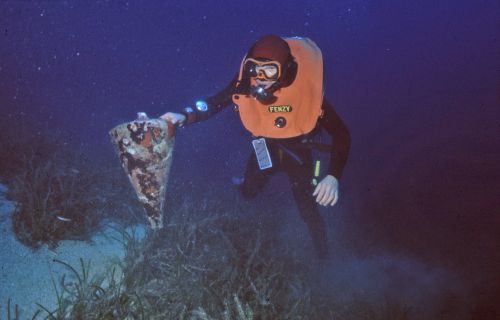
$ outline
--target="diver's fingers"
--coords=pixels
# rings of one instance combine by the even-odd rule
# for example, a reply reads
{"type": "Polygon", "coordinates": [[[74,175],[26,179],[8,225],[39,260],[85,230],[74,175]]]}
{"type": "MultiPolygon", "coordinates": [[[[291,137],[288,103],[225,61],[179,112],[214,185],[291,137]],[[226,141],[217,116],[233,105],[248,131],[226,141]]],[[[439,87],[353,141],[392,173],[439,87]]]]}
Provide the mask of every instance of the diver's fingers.
{"type": "Polygon", "coordinates": [[[316,188],[315,194],[316,196],[316,202],[319,203],[322,198],[325,191],[324,189],[324,185],[321,183],[319,183],[316,188]]]}
{"type": "Polygon", "coordinates": [[[328,191],[328,195],[323,203],[323,206],[328,206],[334,199],[334,193],[332,189],[331,189],[328,191]]]}
{"type": "Polygon", "coordinates": [[[316,201],[319,204],[321,204],[323,200],[323,198],[325,195],[326,190],[324,185],[322,185],[320,191],[317,196],[316,201]]]}
{"type": "Polygon", "coordinates": [[[317,195],[321,189],[321,184],[317,184],[319,185],[316,185],[315,189],[312,195],[313,197],[317,195]]]}
{"type": "Polygon", "coordinates": [[[326,184],[321,184],[322,186],[321,190],[317,198],[317,202],[321,205],[324,205],[325,202],[328,198],[329,197],[331,188],[326,184]]]}
{"type": "Polygon", "coordinates": [[[326,198],[322,203],[323,206],[328,206],[334,199],[334,194],[333,190],[329,190],[328,194],[326,198]]]}
{"type": "Polygon", "coordinates": [[[159,117],[161,118],[161,119],[174,125],[175,126],[177,126],[182,127],[186,120],[186,118],[183,114],[170,112],[167,112],[167,113],[159,117]]]}
{"type": "Polygon", "coordinates": [[[159,117],[164,120],[172,123],[175,124],[174,121],[173,116],[172,118],[172,113],[170,112],[168,112],[163,115],[159,117]]]}
{"type": "Polygon", "coordinates": [[[332,201],[331,206],[333,206],[338,202],[339,198],[339,194],[338,190],[337,190],[334,195],[334,200],[332,201]]]}

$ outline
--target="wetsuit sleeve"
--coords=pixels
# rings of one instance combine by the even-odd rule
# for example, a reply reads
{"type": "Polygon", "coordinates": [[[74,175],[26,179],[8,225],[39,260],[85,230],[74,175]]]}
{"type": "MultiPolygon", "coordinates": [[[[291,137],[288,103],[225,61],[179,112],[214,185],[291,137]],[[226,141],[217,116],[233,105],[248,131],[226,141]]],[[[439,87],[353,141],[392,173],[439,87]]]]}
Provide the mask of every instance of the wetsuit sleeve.
{"type": "Polygon", "coordinates": [[[197,102],[196,106],[184,108],[181,113],[185,115],[187,120],[185,124],[191,124],[197,122],[203,121],[211,117],[228,106],[233,104],[232,97],[236,87],[238,76],[237,74],[233,79],[224,89],[213,96],[209,97],[204,100],[197,102]],[[199,103],[203,103],[200,106],[199,103]]]}
{"type": "Polygon", "coordinates": [[[341,177],[348,158],[350,148],[351,140],[350,134],[345,124],[335,111],[331,104],[324,98],[322,107],[324,112],[319,121],[320,125],[332,136],[332,144],[330,165],[327,173],[336,177],[339,181],[341,177]]]}

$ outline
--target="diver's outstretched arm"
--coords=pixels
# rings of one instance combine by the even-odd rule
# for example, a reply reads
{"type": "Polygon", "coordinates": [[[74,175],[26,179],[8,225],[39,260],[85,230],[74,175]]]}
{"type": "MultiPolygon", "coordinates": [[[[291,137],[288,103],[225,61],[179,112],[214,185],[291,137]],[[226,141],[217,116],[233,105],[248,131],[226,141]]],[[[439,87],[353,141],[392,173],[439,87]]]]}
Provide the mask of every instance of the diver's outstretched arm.
{"type": "Polygon", "coordinates": [[[186,107],[181,111],[176,113],[174,112],[168,112],[159,117],[174,124],[181,126],[185,124],[190,124],[206,120],[233,103],[232,100],[232,96],[235,90],[237,82],[237,75],[224,89],[215,95],[203,100],[197,101],[193,107],[186,107]]]}

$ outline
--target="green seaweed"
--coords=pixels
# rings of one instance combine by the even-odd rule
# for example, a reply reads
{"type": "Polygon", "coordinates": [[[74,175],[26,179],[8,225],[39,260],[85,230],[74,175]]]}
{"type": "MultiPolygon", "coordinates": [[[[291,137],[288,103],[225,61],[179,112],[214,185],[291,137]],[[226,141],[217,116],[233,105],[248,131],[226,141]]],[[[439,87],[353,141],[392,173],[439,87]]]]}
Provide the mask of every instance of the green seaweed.
{"type": "Polygon", "coordinates": [[[17,239],[22,243],[30,248],[37,249],[46,244],[51,248],[55,248],[61,240],[69,239],[74,240],[89,240],[91,236],[98,228],[101,217],[98,210],[103,204],[98,186],[101,182],[95,168],[85,164],[84,157],[79,155],[54,153],[46,158],[39,159],[34,152],[25,154],[19,162],[20,172],[14,177],[9,186],[10,189],[8,195],[16,204],[15,212],[12,216],[12,226],[17,239]]]}
{"type": "Polygon", "coordinates": [[[6,319],[9,320],[19,320],[20,318],[20,310],[18,305],[16,303],[14,306],[14,317],[12,318],[11,310],[12,308],[11,304],[11,300],[10,297],[7,301],[6,312],[6,319]]]}
{"type": "Polygon", "coordinates": [[[334,290],[329,293],[315,292],[308,281],[308,277],[314,270],[310,265],[293,257],[286,247],[281,246],[274,233],[249,221],[244,221],[233,212],[220,213],[221,204],[217,201],[201,203],[201,208],[193,208],[193,201],[177,204],[163,231],[149,232],[142,241],[124,229],[119,229],[126,251],[125,259],[119,264],[111,266],[105,274],[91,277],[91,262],[80,258],[78,268],[60,260],[54,260],[70,273],[60,277],[59,282],[53,281],[55,295],[58,301],[56,309],[52,311],[39,305],[46,319],[203,319],[245,320],[264,319],[365,319],[404,320],[409,318],[410,308],[393,302],[378,306],[370,305],[368,297],[359,296],[347,305],[336,298],[334,290]]]}

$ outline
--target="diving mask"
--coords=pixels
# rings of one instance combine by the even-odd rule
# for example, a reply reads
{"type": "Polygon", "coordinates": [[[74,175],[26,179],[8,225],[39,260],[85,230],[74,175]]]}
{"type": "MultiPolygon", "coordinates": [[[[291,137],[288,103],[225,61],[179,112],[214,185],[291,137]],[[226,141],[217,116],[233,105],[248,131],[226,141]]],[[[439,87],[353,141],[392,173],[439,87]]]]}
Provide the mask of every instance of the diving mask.
{"type": "Polygon", "coordinates": [[[263,61],[251,58],[246,58],[244,65],[244,71],[249,77],[253,77],[257,79],[275,81],[281,76],[281,64],[276,61],[263,61]]]}

